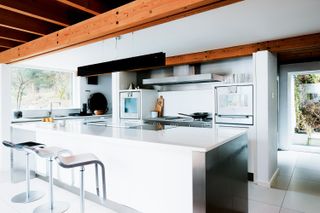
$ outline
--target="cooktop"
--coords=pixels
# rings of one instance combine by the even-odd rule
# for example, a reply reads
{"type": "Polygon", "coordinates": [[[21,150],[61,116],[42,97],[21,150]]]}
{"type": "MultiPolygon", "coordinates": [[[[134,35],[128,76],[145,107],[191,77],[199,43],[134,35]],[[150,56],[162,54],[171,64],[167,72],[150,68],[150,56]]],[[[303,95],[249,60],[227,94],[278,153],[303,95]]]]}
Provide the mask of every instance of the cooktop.
{"type": "Polygon", "coordinates": [[[156,131],[168,129],[175,128],[175,126],[168,125],[164,125],[159,123],[155,124],[146,124],[135,126],[128,127],[131,129],[135,129],[148,130],[152,130],[156,131]]]}

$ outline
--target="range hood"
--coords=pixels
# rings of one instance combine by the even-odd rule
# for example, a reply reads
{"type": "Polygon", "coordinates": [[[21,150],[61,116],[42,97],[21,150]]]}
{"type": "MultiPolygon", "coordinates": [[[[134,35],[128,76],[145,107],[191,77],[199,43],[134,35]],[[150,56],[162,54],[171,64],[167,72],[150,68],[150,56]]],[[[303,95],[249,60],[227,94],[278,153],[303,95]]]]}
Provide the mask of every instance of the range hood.
{"type": "Polygon", "coordinates": [[[209,73],[205,74],[200,74],[181,76],[174,76],[159,78],[157,78],[143,79],[143,84],[146,85],[165,85],[180,84],[195,83],[214,82],[219,82],[223,81],[223,76],[214,74],[212,73],[209,73]]]}
{"type": "Polygon", "coordinates": [[[80,76],[94,76],[109,73],[121,71],[133,71],[149,69],[159,67],[165,66],[166,57],[165,53],[161,52],[157,53],[145,55],[144,55],[128,58],[117,60],[110,61],[96,64],[89,65],[78,67],[78,70],[77,75],[80,76]]]}

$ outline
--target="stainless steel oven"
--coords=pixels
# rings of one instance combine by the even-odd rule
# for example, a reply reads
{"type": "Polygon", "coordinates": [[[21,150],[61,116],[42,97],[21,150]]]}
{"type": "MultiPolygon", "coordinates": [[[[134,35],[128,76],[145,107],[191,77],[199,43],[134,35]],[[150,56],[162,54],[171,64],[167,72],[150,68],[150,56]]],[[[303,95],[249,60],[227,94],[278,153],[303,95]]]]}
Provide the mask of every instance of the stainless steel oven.
{"type": "Polygon", "coordinates": [[[253,108],[254,104],[253,95],[254,92],[252,84],[240,84],[236,85],[220,85],[215,87],[215,124],[223,124],[244,125],[254,125],[254,112],[253,108]]]}

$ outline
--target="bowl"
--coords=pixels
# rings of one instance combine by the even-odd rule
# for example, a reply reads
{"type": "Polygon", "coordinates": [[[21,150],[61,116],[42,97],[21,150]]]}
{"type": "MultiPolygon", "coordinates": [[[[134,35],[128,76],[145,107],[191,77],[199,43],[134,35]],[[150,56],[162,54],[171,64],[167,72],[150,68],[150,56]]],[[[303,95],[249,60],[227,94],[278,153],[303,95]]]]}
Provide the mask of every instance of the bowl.
{"type": "Polygon", "coordinates": [[[105,110],[94,110],[94,114],[97,115],[101,115],[105,114],[105,110]]]}

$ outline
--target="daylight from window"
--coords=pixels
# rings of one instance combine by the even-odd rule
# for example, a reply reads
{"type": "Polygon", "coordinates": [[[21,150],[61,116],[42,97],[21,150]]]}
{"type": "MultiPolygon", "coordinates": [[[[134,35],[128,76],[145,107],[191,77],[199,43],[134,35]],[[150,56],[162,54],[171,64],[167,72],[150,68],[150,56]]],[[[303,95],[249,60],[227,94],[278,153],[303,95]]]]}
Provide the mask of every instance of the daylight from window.
{"type": "Polygon", "coordinates": [[[307,134],[308,138],[307,145],[310,145],[310,140],[313,134],[320,133],[320,74],[306,74],[302,75],[300,74],[294,76],[294,87],[296,120],[296,125],[295,132],[299,134],[307,134]]]}
{"type": "Polygon", "coordinates": [[[73,74],[68,72],[50,71],[30,68],[12,67],[12,99],[11,97],[13,109],[23,110],[28,109],[43,109],[49,107],[50,102],[61,102],[60,107],[65,108],[72,107],[73,103],[72,94],[73,74]]]}

